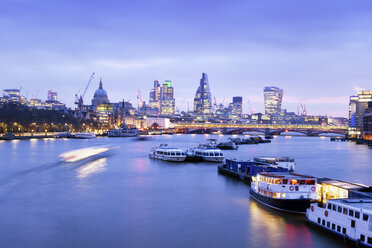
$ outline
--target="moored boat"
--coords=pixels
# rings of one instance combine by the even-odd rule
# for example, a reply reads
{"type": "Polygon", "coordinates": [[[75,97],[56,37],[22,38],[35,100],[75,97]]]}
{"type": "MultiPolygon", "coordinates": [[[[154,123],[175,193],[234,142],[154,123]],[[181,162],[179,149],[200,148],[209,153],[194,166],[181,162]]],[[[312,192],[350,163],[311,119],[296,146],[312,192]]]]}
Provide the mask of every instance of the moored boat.
{"type": "Polygon", "coordinates": [[[254,161],[266,164],[269,164],[274,167],[279,167],[286,168],[290,171],[294,171],[295,169],[295,161],[293,158],[287,157],[280,157],[282,158],[272,157],[258,156],[253,158],[254,161]]]}
{"type": "Polygon", "coordinates": [[[221,162],[224,160],[224,156],[222,152],[219,148],[206,145],[199,145],[198,147],[190,149],[186,152],[189,161],[190,160],[198,161],[217,162],[221,162]]]}
{"type": "Polygon", "coordinates": [[[354,199],[336,199],[328,200],[326,205],[322,205],[314,203],[307,209],[306,218],[309,222],[325,230],[335,234],[345,239],[353,241],[357,246],[361,245],[367,247],[372,247],[372,198],[356,198],[354,199]]]}
{"type": "Polygon", "coordinates": [[[229,142],[222,142],[218,143],[216,147],[222,150],[237,150],[238,148],[238,146],[234,143],[231,141],[227,141],[229,142]]]}
{"type": "Polygon", "coordinates": [[[279,210],[296,213],[305,213],[310,204],[311,203],[317,200],[316,184],[316,180],[314,177],[285,172],[261,172],[252,177],[250,192],[251,197],[263,204],[279,210]]]}
{"type": "Polygon", "coordinates": [[[150,154],[149,152],[149,157],[152,158],[166,161],[175,162],[181,162],[185,161],[186,157],[185,151],[183,149],[170,147],[166,144],[161,144],[160,146],[152,148],[150,154]]]}
{"type": "Polygon", "coordinates": [[[73,138],[80,139],[91,139],[96,138],[96,135],[94,133],[86,132],[84,133],[76,133],[72,135],[73,138]]]}

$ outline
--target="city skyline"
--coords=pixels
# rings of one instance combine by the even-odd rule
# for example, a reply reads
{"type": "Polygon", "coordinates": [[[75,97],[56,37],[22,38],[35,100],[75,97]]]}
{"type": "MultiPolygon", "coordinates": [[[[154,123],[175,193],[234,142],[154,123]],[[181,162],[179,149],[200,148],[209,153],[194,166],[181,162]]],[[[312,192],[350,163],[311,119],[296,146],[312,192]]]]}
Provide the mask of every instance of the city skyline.
{"type": "Polygon", "coordinates": [[[357,93],[358,88],[368,90],[372,84],[368,65],[372,62],[368,55],[371,51],[371,36],[369,30],[371,3],[367,1],[327,1],[313,1],[309,3],[293,3],[288,1],[245,2],[234,1],[226,3],[205,1],[196,3],[183,1],[137,2],[110,1],[105,3],[93,2],[88,6],[76,1],[63,1],[52,3],[44,1],[33,2],[21,1],[4,1],[0,13],[0,27],[7,34],[0,42],[0,49],[3,59],[1,63],[4,72],[0,76],[2,89],[23,87],[23,96],[28,90],[28,97],[52,89],[58,92],[58,98],[72,108],[76,92],[83,90],[92,72],[98,73],[87,92],[85,102],[90,100],[98,85],[98,78],[103,77],[112,102],[117,102],[125,98],[136,104],[137,86],[141,87],[142,95],[147,95],[154,80],[164,81],[170,78],[175,88],[176,107],[187,111],[187,101],[191,107],[200,76],[203,71],[208,72],[211,89],[218,102],[239,95],[243,96],[243,112],[249,112],[248,100],[256,112],[264,112],[263,87],[273,85],[285,91],[282,108],[295,112],[299,103],[306,104],[309,114],[319,115],[347,116],[349,96],[357,93]],[[130,23],[136,23],[136,29],[130,23]]]}

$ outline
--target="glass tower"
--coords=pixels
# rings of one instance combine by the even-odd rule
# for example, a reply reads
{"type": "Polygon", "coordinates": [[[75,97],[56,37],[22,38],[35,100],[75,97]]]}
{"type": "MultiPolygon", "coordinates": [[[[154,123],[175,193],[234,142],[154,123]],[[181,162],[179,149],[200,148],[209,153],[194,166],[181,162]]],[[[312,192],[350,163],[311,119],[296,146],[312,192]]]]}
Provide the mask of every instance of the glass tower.
{"type": "Polygon", "coordinates": [[[208,78],[206,73],[202,73],[202,77],[200,81],[200,85],[197,90],[196,93],[194,100],[194,113],[199,116],[203,116],[212,114],[212,105],[211,94],[210,92],[208,78]]]}
{"type": "Polygon", "coordinates": [[[275,114],[279,114],[281,111],[281,107],[283,94],[283,90],[276,87],[265,87],[264,90],[265,113],[266,114],[270,115],[275,114]]]}

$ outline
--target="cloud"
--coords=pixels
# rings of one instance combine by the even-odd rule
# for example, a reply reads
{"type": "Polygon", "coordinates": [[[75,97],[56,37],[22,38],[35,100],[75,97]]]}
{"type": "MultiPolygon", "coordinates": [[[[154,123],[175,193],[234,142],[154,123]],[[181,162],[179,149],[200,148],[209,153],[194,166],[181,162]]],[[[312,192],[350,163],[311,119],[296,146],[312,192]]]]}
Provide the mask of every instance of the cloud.
{"type": "Polygon", "coordinates": [[[137,69],[151,67],[156,66],[160,66],[172,64],[176,62],[176,60],[171,58],[145,58],[147,59],[133,60],[99,60],[93,61],[94,66],[95,65],[107,67],[114,69],[137,69]]]}

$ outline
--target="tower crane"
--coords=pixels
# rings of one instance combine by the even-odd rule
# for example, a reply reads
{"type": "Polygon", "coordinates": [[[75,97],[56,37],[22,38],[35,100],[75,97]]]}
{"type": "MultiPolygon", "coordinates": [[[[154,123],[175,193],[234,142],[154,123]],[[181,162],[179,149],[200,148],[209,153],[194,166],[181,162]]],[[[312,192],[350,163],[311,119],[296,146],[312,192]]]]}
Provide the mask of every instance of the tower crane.
{"type": "Polygon", "coordinates": [[[83,105],[83,99],[88,88],[91,82],[94,78],[95,73],[93,72],[91,75],[91,76],[87,84],[83,93],[84,94],[81,94],[79,98],[78,94],[75,94],[75,104],[77,104],[77,110],[80,111],[82,109],[83,105]]]}

